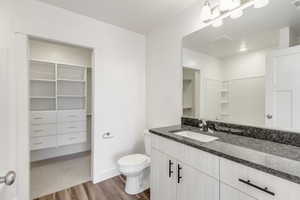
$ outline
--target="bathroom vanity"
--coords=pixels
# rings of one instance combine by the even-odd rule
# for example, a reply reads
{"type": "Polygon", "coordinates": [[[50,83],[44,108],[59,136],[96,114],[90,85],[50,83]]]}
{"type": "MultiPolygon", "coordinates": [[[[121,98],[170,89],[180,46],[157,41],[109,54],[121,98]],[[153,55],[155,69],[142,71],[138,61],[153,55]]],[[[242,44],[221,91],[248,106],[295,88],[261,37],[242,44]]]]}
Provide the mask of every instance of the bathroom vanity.
{"type": "Polygon", "coordinates": [[[151,171],[151,200],[158,200],[233,200],[295,200],[299,199],[300,193],[300,147],[278,143],[272,141],[221,132],[204,132],[195,127],[179,125],[149,130],[152,134],[151,171]],[[175,134],[186,130],[194,132],[196,134],[217,137],[218,139],[213,141],[207,142],[200,141],[195,138],[191,138],[186,135],[175,134]]]}

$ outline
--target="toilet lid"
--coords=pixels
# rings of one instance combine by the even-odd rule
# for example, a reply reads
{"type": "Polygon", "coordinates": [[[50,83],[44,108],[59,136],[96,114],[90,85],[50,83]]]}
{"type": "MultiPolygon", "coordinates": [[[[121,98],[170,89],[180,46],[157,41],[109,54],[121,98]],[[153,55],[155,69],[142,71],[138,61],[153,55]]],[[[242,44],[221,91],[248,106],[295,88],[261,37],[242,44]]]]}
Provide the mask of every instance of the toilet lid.
{"type": "Polygon", "coordinates": [[[119,165],[126,166],[139,165],[144,163],[148,161],[149,159],[149,157],[145,155],[141,154],[133,154],[131,155],[125,156],[120,159],[119,158],[119,162],[118,160],[119,165]]]}

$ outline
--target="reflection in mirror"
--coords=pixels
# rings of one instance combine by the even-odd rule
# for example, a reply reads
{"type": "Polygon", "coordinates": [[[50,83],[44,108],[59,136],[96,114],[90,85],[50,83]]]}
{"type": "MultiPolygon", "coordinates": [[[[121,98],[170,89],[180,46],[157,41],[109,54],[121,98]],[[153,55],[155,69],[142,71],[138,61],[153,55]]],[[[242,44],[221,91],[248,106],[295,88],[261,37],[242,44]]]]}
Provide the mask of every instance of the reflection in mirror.
{"type": "Polygon", "coordinates": [[[263,126],[300,131],[300,47],[300,10],[288,0],[283,1],[272,1],[267,7],[260,9],[248,9],[244,16],[238,19],[226,19],[223,26],[217,28],[209,26],[187,36],[183,40],[182,62],[183,68],[183,116],[228,122],[246,125],[263,126]]]}

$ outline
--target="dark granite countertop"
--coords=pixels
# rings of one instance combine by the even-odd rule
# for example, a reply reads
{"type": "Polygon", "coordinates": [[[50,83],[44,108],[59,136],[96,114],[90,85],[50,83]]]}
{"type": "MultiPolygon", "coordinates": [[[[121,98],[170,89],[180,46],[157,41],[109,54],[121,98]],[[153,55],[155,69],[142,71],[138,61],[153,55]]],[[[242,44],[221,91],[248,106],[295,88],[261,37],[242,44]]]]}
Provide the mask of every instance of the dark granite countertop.
{"type": "Polygon", "coordinates": [[[258,139],[226,133],[218,132],[211,133],[202,131],[198,128],[187,126],[175,125],[177,126],[173,126],[151,129],[150,132],[152,133],[202,150],[239,163],[262,171],[287,180],[296,183],[300,184],[300,147],[277,143],[265,140],[258,139]],[[181,129],[194,131],[203,134],[220,138],[212,142],[204,143],[191,139],[176,135],[173,132],[181,129]]]}

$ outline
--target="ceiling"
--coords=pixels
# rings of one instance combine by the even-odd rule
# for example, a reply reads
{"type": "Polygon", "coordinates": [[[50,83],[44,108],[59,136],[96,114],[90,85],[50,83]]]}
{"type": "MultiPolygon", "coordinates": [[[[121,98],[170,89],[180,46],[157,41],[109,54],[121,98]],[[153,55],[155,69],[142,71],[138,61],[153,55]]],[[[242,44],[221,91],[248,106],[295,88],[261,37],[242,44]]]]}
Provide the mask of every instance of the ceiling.
{"type": "Polygon", "coordinates": [[[250,8],[246,9],[243,17],[235,20],[228,18],[224,20],[224,25],[218,28],[210,26],[186,36],[183,41],[183,47],[210,55],[215,57],[222,58],[234,55],[238,53],[243,43],[247,47],[248,51],[253,51],[278,46],[279,40],[279,29],[289,26],[300,36],[300,10],[298,10],[292,5],[290,0],[273,0],[267,7],[259,9],[250,8]]]}
{"type": "Polygon", "coordinates": [[[40,0],[40,1],[59,7],[102,21],[118,26],[131,30],[138,33],[145,34],[149,31],[154,27],[163,21],[171,18],[192,5],[197,2],[198,3],[203,0],[40,0]]]}

